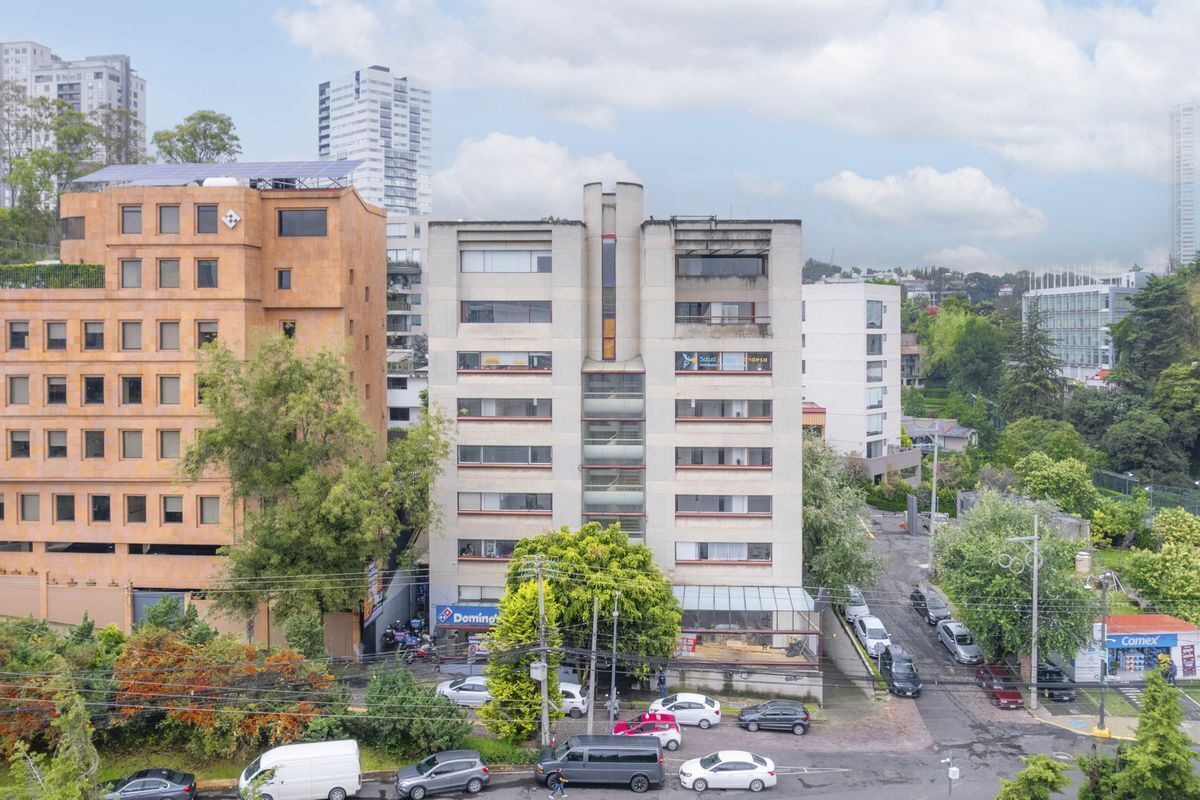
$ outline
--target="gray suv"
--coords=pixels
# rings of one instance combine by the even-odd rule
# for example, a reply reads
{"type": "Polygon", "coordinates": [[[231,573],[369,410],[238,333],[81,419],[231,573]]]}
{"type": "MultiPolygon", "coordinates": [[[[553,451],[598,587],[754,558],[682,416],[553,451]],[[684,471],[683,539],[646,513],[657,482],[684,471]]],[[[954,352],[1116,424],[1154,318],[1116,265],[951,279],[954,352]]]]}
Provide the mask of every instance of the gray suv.
{"type": "Polygon", "coordinates": [[[935,625],[939,622],[950,618],[951,614],[945,599],[936,590],[929,586],[919,585],[910,593],[910,601],[914,609],[930,625],[935,625]]]}
{"type": "Polygon", "coordinates": [[[464,791],[473,794],[480,792],[489,782],[489,768],[476,750],[453,750],[432,754],[414,765],[403,768],[397,773],[395,784],[400,799],[422,800],[426,795],[445,792],[464,791]]]}

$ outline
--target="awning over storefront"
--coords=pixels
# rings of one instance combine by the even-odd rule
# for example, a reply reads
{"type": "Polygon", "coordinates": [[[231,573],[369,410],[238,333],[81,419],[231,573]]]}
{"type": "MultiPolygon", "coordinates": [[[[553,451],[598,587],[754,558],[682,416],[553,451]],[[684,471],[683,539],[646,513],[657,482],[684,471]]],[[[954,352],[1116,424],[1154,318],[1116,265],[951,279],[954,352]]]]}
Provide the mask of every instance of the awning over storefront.
{"type": "Polygon", "coordinates": [[[814,601],[811,595],[801,587],[756,586],[742,587],[730,586],[674,585],[672,589],[683,611],[774,611],[798,613],[814,612],[814,601]]]}

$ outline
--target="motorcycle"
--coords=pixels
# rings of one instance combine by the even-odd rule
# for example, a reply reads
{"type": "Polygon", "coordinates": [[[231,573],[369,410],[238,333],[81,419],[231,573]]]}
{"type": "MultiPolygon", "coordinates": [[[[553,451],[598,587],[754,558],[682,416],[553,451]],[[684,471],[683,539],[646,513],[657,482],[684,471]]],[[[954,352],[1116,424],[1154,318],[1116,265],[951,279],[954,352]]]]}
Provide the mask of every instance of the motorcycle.
{"type": "Polygon", "coordinates": [[[404,659],[405,663],[410,665],[418,661],[434,664],[438,664],[439,660],[434,646],[427,638],[419,641],[416,645],[407,649],[404,654],[404,659]]]}
{"type": "Polygon", "coordinates": [[[389,650],[395,649],[403,642],[406,635],[406,627],[401,621],[397,620],[389,624],[384,630],[382,637],[382,645],[384,649],[389,650]]]}

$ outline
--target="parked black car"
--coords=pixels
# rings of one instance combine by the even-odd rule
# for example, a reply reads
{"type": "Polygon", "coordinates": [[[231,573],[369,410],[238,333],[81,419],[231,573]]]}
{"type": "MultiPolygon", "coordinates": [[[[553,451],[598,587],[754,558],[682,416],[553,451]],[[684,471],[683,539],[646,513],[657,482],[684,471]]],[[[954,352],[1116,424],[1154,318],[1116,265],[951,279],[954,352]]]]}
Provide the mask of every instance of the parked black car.
{"type": "Polygon", "coordinates": [[[738,725],[752,732],[760,730],[773,730],[790,731],[797,735],[804,735],[812,722],[807,708],[801,702],[783,699],[775,699],[740,710],[738,716],[738,725]]]}
{"type": "Polygon", "coordinates": [[[944,598],[933,587],[918,585],[910,595],[910,601],[913,607],[925,620],[930,625],[936,625],[939,621],[951,618],[950,610],[944,598]]]}
{"type": "Polygon", "coordinates": [[[195,797],[195,779],[193,774],[161,768],[142,769],[114,783],[103,797],[107,800],[141,800],[146,797],[155,800],[189,800],[195,797]]]}
{"type": "Polygon", "coordinates": [[[923,686],[919,677],[917,668],[910,655],[900,646],[893,644],[885,647],[880,656],[879,663],[880,673],[887,683],[889,692],[901,696],[915,697],[919,696],[923,686]]]}
{"type": "Polygon", "coordinates": [[[1038,665],[1037,678],[1038,689],[1044,697],[1053,700],[1063,702],[1075,701],[1077,695],[1073,684],[1060,667],[1050,662],[1046,662],[1038,665]]]}

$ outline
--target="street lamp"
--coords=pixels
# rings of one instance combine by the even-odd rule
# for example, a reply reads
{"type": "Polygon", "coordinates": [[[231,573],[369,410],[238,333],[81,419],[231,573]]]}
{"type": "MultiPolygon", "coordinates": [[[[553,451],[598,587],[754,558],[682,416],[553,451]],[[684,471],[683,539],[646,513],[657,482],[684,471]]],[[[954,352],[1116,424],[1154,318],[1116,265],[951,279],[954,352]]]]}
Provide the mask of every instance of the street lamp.
{"type": "Polygon", "coordinates": [[[1108,614],[1107,593],[1111,585],[1119,585],[1115,575],[1109,570],[1097,576],[1089,576],[1085,584],[1088,588],[1100,587],[1102,600],[1102,619],[1098,635],[1094,635],[1101,647],[1100,699],[1098,724],[1094,731],[1095,735],[1105,737],[1110,735],[1105,725],[1105,700],[1107,684],[1108,663],[1107,634],[1107,618],[1108,614]]]}

